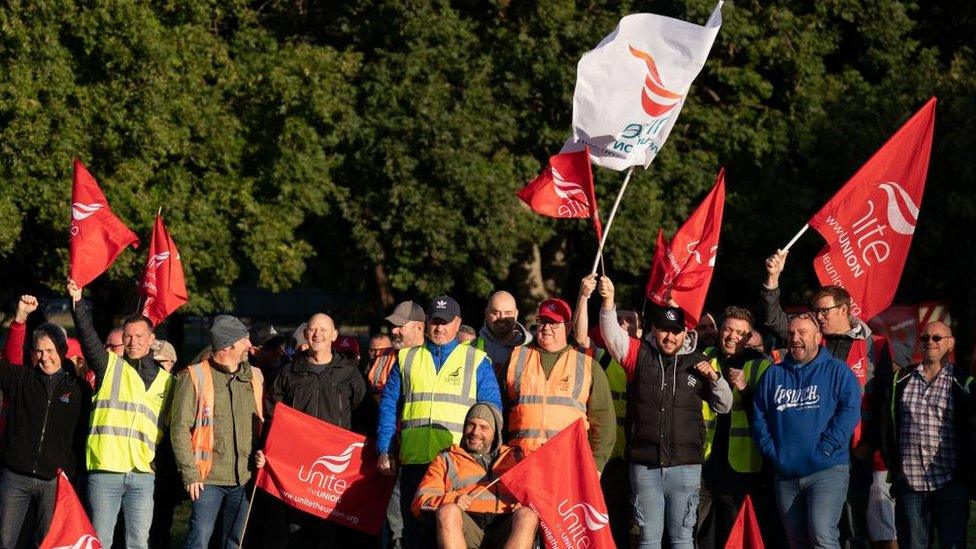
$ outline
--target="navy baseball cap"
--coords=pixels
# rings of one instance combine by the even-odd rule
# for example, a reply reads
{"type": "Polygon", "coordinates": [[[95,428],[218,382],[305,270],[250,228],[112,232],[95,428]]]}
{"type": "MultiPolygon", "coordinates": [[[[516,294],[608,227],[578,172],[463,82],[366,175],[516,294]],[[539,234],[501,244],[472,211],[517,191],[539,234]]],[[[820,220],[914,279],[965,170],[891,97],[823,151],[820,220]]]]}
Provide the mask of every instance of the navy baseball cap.
{"type": "Polygon", "coordinates": [[[461,316],[460,312],[460,308],[457,302],[451,297],[445,295],[434,298],[430,303],[427,310],[427,320],[429,321],[437,319],[449,322],[461,316]]]}

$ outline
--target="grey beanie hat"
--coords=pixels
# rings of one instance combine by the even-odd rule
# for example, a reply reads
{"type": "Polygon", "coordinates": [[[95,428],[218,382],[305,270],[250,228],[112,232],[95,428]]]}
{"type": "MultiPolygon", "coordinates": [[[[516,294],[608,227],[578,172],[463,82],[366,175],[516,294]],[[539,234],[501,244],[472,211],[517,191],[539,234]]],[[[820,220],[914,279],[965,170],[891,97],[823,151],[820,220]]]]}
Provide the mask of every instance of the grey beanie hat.
{"type": "Polygon", "coordinates": [[[210,331],[212,348],[214,352],[224,349],[231,346],[241,339],[249,337],[249,333],[246,327],[241,321],[234,317],[229,315],[219,315],[214,320],[210,331]]]}

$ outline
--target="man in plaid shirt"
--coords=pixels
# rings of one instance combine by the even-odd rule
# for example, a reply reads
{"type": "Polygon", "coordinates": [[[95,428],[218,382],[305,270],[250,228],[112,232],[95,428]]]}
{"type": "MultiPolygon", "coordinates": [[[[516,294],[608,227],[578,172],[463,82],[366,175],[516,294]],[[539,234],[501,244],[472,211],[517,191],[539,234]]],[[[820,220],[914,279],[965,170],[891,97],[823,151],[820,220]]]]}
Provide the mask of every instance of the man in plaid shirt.
{"type": "Polygon", "coordinates": [[[933,322],[924,327],[919,337],[923,358],[920,364],[904,367],[897,372],[889,389],[882,438],[882,453],[894,479],[892,492],[896,500],[896,525],[899,546],[905,548],[929,548],[931,531],[937,532],[939,545],[945,548],[965,548],[969,507],[969,486],[972,472],[969,465],[976,443],[976,407],[971,405],[971,384],[973,379],[965,369],[948,362],[947,358],[955,343],[950,328],[942,322],[933,322]]]}

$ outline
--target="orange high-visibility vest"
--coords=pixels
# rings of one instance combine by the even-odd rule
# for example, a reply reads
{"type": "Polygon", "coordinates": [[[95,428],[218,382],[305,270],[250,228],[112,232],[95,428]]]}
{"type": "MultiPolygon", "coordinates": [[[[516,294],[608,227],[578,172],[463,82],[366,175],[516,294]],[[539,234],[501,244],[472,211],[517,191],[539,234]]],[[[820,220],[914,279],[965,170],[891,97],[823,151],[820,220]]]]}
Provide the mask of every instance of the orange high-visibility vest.
{"type": "MultiPolygon", "coordinates": [[[[213,463],[212,453],[214,444],[213,417],[214,411],[214,387],[211,367],[208,360],[200,363],[188,366],[188,373],[194,387],[197,398],[197,405],[195,421],[191,433],[191,446],[195,459],[196,466],[201,476],[201,481],[205,480],[211,471],[213,463]]],[[[263,422],[263,376],[258,368],[251,368],[252,374],[250,382],[252,387],[256,413],[259,419],[263,422]]]]}
{"type": "Polygon", "coordinates": [[[456,502],[459,496],[468,495],[473,497],[473,501],[466,511],[473,513],[509,513],[519,506],[514,497],[502,486],[494,480],[511,468],[522,459],[523,453],[519,448],[502,445],[489,471],[458,445],[453,446],[440,452],[429,467],[419,486],[412,504],[412,511],[419,517],[423,511],[435,511],[445,504],[456,502]]]}
{"type": "Polygon", "coordinates": [[[393,366],[396,362],[397,356],[397,351],[391,347],[382,350],[380,354],[374,358],[373,362],[367,376],[371,392],[375,395],[381,395],[393,366]]]}
{"type": "Polygon", "coordinates": [[[589,395],[591,390],[593,361],[591,357],[574,349],[569,349],[561,355],[547,379],[541,363],[541,353],[534,348],[519,346],[513,351],[506,377],[506,387],[511,406],[507,420],[508,434],[508,444],[519,447],[528,452],[536,449],[560,431],[578,419],[583,418],[585,428],[589,428],[586,414],[589,395]]]}

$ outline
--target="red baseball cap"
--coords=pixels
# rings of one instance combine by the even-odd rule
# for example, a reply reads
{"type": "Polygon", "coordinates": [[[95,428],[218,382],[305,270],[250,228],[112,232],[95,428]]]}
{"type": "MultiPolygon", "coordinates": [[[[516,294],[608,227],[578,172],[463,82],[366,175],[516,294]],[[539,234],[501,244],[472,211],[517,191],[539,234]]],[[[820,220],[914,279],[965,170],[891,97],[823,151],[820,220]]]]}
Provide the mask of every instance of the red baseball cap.
{"type": "Polygon", "coordinates": [[[360,352],[360,348],[358,340],[354,337],[350,336],[345,336],[339,335],[332,345],[332,350],[336,352],[348,353],[359,356],[360,352]]]}
{"type": "Polygon", "coordinates": [[[66,358],[72,359],[82,356],[82,351],[79,340],[69,337],[67,340],[67,347],[66,358]]]}
{"type": "Polygon", "coordinates": [[[539,304],[538,319],[546,319],[552,322],[562,322],[569,323],[572,319],[572,312],[569,304],[565,301],[557,298],[548,299],[539,304]]]}

